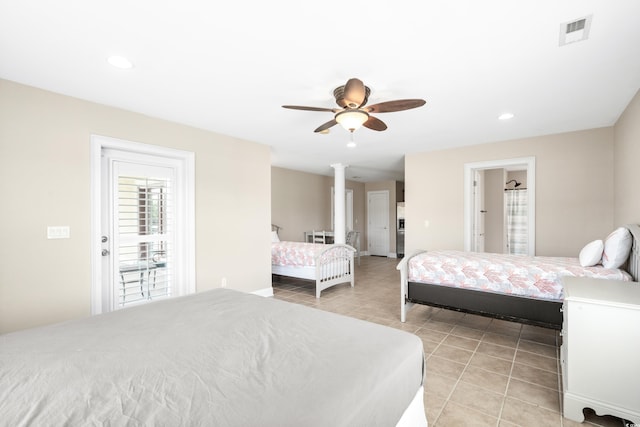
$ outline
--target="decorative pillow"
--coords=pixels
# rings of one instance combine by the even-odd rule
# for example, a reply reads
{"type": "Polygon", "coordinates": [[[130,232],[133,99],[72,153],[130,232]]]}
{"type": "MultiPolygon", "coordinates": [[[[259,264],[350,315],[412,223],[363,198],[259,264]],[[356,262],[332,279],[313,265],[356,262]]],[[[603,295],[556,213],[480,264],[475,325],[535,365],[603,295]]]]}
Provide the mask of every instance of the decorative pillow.
{"type": "Polygon", "coordinates": [[[604,247],[604,242],[601,240],[594,240],[583,247],[579,254],[579,261],[581,266],[585,267],[589,267],[594,266],[600,263],[602,258],[604,247]]]}
{"type": "Polygon", "coordinates": [[[605,268],[620,268],[626,261],[629,255],[632,243],[632,237],[628,229],[624,227],[620,227],[615,230],[605,239],[604,246],[604,251],[602,259],[602,263],[605,268]]]}
{"type": "Polygon", "coordinates": [[[272,231],[272,242],[280,242],[279,236],[278,235],[276,231],[272,231]]]}

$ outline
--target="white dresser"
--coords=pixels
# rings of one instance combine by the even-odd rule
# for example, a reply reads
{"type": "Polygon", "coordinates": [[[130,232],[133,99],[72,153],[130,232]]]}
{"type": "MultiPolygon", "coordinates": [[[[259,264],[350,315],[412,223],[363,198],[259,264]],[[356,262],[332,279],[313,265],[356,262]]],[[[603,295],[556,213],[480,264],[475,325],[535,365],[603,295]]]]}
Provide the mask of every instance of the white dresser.
{"type": "Polygon", "coordinates": [[[563,411],[565,417],[578,422],[584,421],[583,408],[591,408],[599,415],[614,415],[640,425],[640,283],[569,277],[563,279],[565,295],[561,353],[561,360],[563,395],[563,411]]]}

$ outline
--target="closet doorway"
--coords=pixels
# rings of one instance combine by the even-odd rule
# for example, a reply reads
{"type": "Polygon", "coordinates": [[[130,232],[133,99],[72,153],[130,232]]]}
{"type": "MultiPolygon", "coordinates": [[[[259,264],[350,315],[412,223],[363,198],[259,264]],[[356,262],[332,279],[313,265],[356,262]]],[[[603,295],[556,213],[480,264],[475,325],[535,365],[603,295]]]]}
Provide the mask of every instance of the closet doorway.
{"type": "Polygon", "coordinates": [[[469,251],[534,255],[535,251],[535,157],[527,157],[465,164],[465,208],[464,217],[465,227],[464,231],[465,249],[469,251]]]}

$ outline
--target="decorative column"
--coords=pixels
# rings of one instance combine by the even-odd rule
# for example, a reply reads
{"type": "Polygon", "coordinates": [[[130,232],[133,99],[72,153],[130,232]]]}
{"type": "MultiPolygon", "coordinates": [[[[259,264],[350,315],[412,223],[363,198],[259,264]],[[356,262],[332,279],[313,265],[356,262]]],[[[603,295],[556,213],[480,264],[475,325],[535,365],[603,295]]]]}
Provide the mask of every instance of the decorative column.
{"type": "Polygon", "coordinates": [[[331,167],[335,169],[334,176],[334,194],[335,199],[334,202],[334,243],[346,244],[346,230],[345,181],[345,170],[348,165],[339,164],[331,164],[331,167]]]}

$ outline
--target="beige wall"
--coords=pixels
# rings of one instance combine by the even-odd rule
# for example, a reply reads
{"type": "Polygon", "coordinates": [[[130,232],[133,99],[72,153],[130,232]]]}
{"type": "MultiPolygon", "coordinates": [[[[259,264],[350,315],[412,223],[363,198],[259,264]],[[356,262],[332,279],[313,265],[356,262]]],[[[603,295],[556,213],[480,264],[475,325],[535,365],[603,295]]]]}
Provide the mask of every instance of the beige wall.
{"type": "MultiPolygon", "coordinates": [[[[334,184],[334,177],[313,174],[282,168],[272,167],[271,178],[271,201],[272,223],[281,227],[280,234],[281,240],[298,241],[303,241],[304,231],[331,229],[331,188],[334,184]]],[[[390,240],[389,253],[396,253],[396,203],[398,192],[404,190],[404,183],[393,181],[384,181],[365,183],[347,180],[345,187],[354,191],[354,229],[360,232],[360,246],[362,252],[366,252],[368,247],[367,234],[367,219],[366,215],[367,191],[389,190],[389,201],[390,240]]]]}
{"type": "Polygon", "coordinates": [[[495,253],[504,253],[504,194],[505,182],[504,177],[505,171],[501,168],[499,169],[490,169],[484,171],[484,177],[485,215],[485,251],[495,253]]]}
{"type": "MultiPolygon", "coordinates": [[[[331,188],[335,185],[334,177],[325,176],[276,167],[271,168],[271,215],[272,223],[281,227],[279,234],[281,240],[294,241],[302,241],[305,231],[331,229],[331,188]]],[[[358,182],[347,180],[344,188],[353,190],[353,200],[354,230],[361,232],[361,247],[364,251],[366,239],[365,233],[364,184],[358,182]]]]}
{"type": "MultiPolygon", "coordinates": [[[[511,180],[515,180],[522,184],[517,188],[527,188],[527,171],[523,170],[524,171],[508,171],[505,183],[511,180]]],[[[509,188],[514,188],[514,183],[509,184],[509,188]]]]}
{"type": "Polygon", "coordinates": [[[640,92],[639,90],[615,125],[615,140],[614,175],[615,185],[614,189],[615,199],[615,224],[620,225],[632,223],[640,224],[640,197],[637,186],[640,182],[640,92]]]}
{"type": "Polygon", "coordinates": [[[407,155],[405,159],[405,186],[407,225],[406,238],[407,254],[417,249],[464,249],[463,208],[464,204],[463,179],[465,163],[535,156],[536,160],[536,255],[576,256],[583,245],[593,239],[606,237],[614,225],[613,184],[614,128],[610,127],[517,140],[477,145],[468,147],[407,155]]]}
{"type": "Polygon", "coordinates": [[[226,277],[230,288],[251,291],[271,288],[270,259],[270,151],[269,147],[25,86],[0,79],[0,191],[4,198],[0,215],[0,333],[89,315],[91,278],[90,251],[90,135],[96,134],[195,152],[196,178],[196,291],[219,287],[222,277],[226,277]],[[70,225],[71,239],[46,240],[46,228],[52,225],[70,225]],[[252,268],[246,268],[246,260],[251,260],[252,268]]]}

